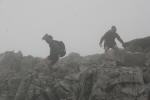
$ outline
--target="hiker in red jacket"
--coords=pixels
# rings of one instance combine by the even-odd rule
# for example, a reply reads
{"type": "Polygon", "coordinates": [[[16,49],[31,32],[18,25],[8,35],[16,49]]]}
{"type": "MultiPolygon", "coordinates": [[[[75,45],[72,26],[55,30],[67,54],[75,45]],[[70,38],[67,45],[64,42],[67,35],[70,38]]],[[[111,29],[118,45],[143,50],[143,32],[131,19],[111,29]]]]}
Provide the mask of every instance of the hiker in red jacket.
{"type": "Polygon", "coordinates": [[[123,41],[117,33],[116,34],[117,28],[114,26],[112,26],[110,30],[105,33],[102,37],[99,44],[101,48],[102,46],[103,41],[104,43],[104,48],[106,53],[110,48],[113,49],[117,47],[116,44],[115,40],[117,37],[117,40],[121,43],[122,43],[123,48],[124,46],[124,42],[123,41]]]}

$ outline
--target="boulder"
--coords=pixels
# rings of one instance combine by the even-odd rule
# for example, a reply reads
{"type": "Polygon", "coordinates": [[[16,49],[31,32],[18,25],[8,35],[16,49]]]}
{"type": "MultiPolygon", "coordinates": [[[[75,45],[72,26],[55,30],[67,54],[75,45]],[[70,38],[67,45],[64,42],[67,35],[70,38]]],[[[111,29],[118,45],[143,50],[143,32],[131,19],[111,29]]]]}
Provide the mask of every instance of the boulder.
{"type": "Polygon", "coordinates": [[[100,67],[95,69],[90,69],[84,72],[81,76],[81,89],[80,96],[78,100],[134,100],[138,97],[139,100],[146,100],[146,98],[142,99],[139,99],[140,97],[144,95],[144,83],[142,75],[143,75],[141,70],[139,68],[121,67],[122,66],[116,67],[112,67],[106,66],[104,67],[100,67]]]}
{"type": "Polygon", "coordinates": [[[30,87],[32,80],[32,75],[28,76],[22,79],[22,80],[17,90],[16,95],[14,99],[15,100],[26,100],[27,95],[29,87],[30,87]]]}
{"type": "MultiPolygon", "coordinates": [[[[45,59],[38,58],[31,56],[24,56],[20,53],[11,52],[7,52],[3,54],[0,54],[0,83],[1,81],[0,87],[6,87],[4,90],[5,94],[9,93],[7,100],[12,100],[15,96],[15,100],[30,100],[34,99],[39,100],[50,100],[50,98],[53,100],[98,100],[104,99],[109,100],[134,100],[136,96],[138,100],[144,100],[143,96],[145,96],[143,90],[144,92],[143,86],[146,82],[149,83],[149,72],[147,69],[144,73],[144,82],[143,79],[143,74],[141,69],[136,66],[143,67],[145,63],[145,54],[138,52],[131,52],[124,50],[119,49],[110,51],[106,54],[99,54],[91,55],[83,57],[76,53],[72,53],[65,57],[61,59],[53,66],[49,66],[49,60],[45,59]],[[7,88],[5,81],[7,84],[8,82],[9,90],[5,89],[7,88]],[[18,80],[16,81],[10,81],[12,80],[18,80]],[[16,83],[18,85],[12,85],[16,83]],[[33,75],[32,77],[29,75],[33,75]]],[[[146,59],[150,59],[150,56],[146,52],[146,59]]],[[[148,64],[149,60],[146,60],[148,64]]]]}
{"type": "Polygon", "coordinates": [[[150,37],[145,37],[143,38],[135,39],[125,43],[126,49],[130,51],[137,52],[146,52],[150,51],[150,37]]]}
{"type": "Polygon", "coordinates": [[[22,53],[20,52],[15,53],[14,51],[10,51],[6,52],[0,55],[0,67],[2,71],[4,69],[11,70],[18,72],[21,70],[21,61],[23,57],[22,53]]]}
{"type": "Polygon", "coordinates": [[[144,53],[136,52],[132,52],[125,50],[120,49],[116,49],[112,51],[111,51],[109,55],[107,56],[109,57],[113,60],[116,61],[117,64],[128,66],[145,66],[146,61],[146,57],[144,53]]]}

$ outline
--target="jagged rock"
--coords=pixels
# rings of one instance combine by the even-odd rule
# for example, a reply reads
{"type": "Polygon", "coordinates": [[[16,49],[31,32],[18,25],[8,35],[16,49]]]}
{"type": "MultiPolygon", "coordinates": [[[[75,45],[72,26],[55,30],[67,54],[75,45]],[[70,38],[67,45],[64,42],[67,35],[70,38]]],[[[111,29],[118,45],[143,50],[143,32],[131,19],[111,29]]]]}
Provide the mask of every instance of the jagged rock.
{"type": "MultiPolygon", "coordinates": [[[[131,68],[121,67],[122,66],[114,68],[115,67],[101,67],[97,69],[92,69],[88,70],[82,75],[81,86],[81,91],[80,95],[79,100],[135,100],[135,98],[139,96],[140,97],[144,92],[143,88],[144,84],[141,70],[138,68],[131,68]]],[[[144,100],[146,99],[142,99],[140,100],[144,100]]]]}
{"type": "MultiPolygon", "coordinates": [[[[145,57],[142,53],[138,53],[128,52],[125,50],[120,50],[116,51],[111,51],[107,54],[99,54],[91,55],[83,57],[76,53],[72,53],[58,61],[58,63],[53,66],[49,66],[49,61],[45,59],[38,58],[31,56],[23,56],[21,53],[9,52],[0,55],[0,69],[2,69],[0,72],[0,87],[3,87],[4,82],[9,83],[11,79],[15,79],[19,80],[19,83],[12,81],[16,84],[18,84],[18,87],[12,85],[9,91],[10,95],[7,100],[11,100],[15,97],[16,100],[24,100],[22,99],[30,100],[34,99],[41,100],[51,100],[47,98],[51,98],[53,100],[61,100],[59,99],[68,100],[95,100],[95,98],[100,98],[97,100],[101,100],[104,97],[108,97],[107,100],[111,100],[113,98],[117,98],[120,100],[122,100],[122,97],[129,99],[128,95],[132,96],[131,100],[136,96],[140,96],[137,94],[141,94],[143,97],[143,78],[142,69],[136,68],[135,66],[143,67],[145,61],[145,57]],[[34,76],[31,78],[28,77],[27,80],[33,80],[31,83],[27,81],[21,81],[24,77],[29,75],[29,71],[34,76]],[[124,67],[118,65],[116,62],[120,62],[124,67]],[[113,92],[108,93],[110,88],[113,92]],[[14,90],[18,92],[16,94],[14,90]],[[118,97],[113,97],[113,95],[116,96],[118,97]],[[6,81],[9,80],[9,82],[6,81]]],[[[150,78],[146,78],[149,72],[148,71],[146,75],[144,72],[144,80],[150,78]]],[[[147,54],[146,59],[150,58],[147,54]]],[[[7,89],[3,89],[1,90],[8,91],[7,89]]],[[[138,99],[140,100],[141,95],[138,99]]]]}
{"type": "Polygon", "coordinates": [[[143,76],[145,84],[146,84],[150,83],[150,68],[146,68],[143,72],[144,73],[143,76]]]}
{"type": "MultiPolygon", "coordinates": [[[[6,80],[8,81],[5,81],[5,87],[4,91],[8,92],[7,93],[7,94],[6,97],[7,95],[6,100],[14,100],[16,92],[17,92],[17,88],[19,87],[20,81],[21,81],[19,77],[13,77],[9,79],[6,80]]],[[[4,88],[4,87],[3,86],[3,88],[4,88]]]]}
{"type": "Polygon", "coordinates": [[[30,70],[30,72],[34,70],[35,67],[36,69],[37,64],[42,60],[40,58],[36,58],[32,56],[24,56],[21,61],[21,66],[20,66],[24,73],[25,72],[29,72],[30,70]]]}
{"type": "Polygon", "coordinates": [[[0,59],[0,66],[1,70],[5,69],[9,70],[20,71],[21,69],[20,65],[21,67],[21,61],[23,57],[22,53],[20,52],[16,53],[13,51],[7,51],[9,52],[5,52],[4,54],[1,54],[0,59]]]}
{"type": "Polygon", "coordinates": [[[147,59],[146,62],[146,66],[144,70],[143,71],[144,75],[143,76],[145,83],[145,84],[149,84],[150,82],[150,53],[149,51],[146,55],[147,59]]]}
{"type": "Polygon", "coordinates": [[[150,51],[150,37],[144,37],[146,38],[135,39],[125,43],[126,49],[130,51],[137,52],[146,52],[150,51]]]}
{"type": "Polygon", "coordinates": [[[114,51],[109,54],[113,57],[109,57],[111,58],[117,62],[118,63],[122,65],[129,66],[145,66],[146,61],[146,57],[144,53],[137,52],[133,53],[135,52],[126,51],[128,50],[114,49],[116,50],[112,50],[114,51]]]}
{"type": "Polygon", "coordinates": [[[16,93],[16,95],[14,99],[15,100],[26,100],[27,95],[29,87],[30,87],[32,80],[32,75],[25,77],[21,82],[18,89],[16,93]]]}
{"type": "Polygon", "coordinates": [[[70,54],[66,57],[60,60],[57,64],[53,66],[53,69],[57,70],[56,73],[57,71],[56,75],[57,74],[56,76],[60,76],[60,78],[63,78],[67,75],[69,75],[73,73],[78,73],[80,71],[80,67],[83,60],[84,62],[83,57],[80,56],[80,55],[76,53],[72,53],[70,54]]]}
{"type": "Polygon", "coordinates": [[[146,62],[146,66],[150,66],[150,52],[149,52],[145,54],[146,56],[146,60],[147,58],[146,62]]]}
{"type": "Polygon", "coordinates": [[[51,91],[49,91],[50,85],[51,85],[53,81],[49,79],[51,79],[52,78],[48,78],[46,74],[45,76],[45,73],[40,73],[42,72],[38,73],[40,72],[35,72],[33,75],[32,79],[32,83],[31,81],[29,88],[28,86],[27,98],[29,98],[26,100],[50,100],[50,96],[51,98],[53,97],[48,95],[50,94],[47,94],[51,91]]]}
{"type": "Polygon", "coordinates": [[[96,78],[96,70],[92,68],[93,69],[88,69],[84,72],[81,74],[80,79],[80,86],[79,84],[80,88],[80,91],[77,96],[76,98],[79,98],[76,100],[89,100],[90,98],[90,94],[91,96],[92,91],[96,78]]]}
{"type": "Polygon", "coordinates": [[[87,65],[87,66],[91,66],[100,65],[103,63],[105,56],[104,54],[95,54],[93,55],[89,55],[84,57],[84,59],[85,59],[83,63],[87,65]]]}

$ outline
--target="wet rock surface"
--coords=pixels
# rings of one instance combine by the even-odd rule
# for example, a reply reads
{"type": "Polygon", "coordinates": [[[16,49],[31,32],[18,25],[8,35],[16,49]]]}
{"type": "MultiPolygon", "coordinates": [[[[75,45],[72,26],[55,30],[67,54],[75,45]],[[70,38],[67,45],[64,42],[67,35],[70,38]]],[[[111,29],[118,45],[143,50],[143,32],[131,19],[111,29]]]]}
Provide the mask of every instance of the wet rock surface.
{"type": "Polygon", "coordinates": [[[21,52],[10,51],[0,54],[0,100],[60,100],[149,100],[150,94],[150,90],[149,86],[150,82],[150,54],[148,50],[149,46],[147,45],[147,41],[149,41],[149,37],[141,40],[140,39],[129,42],[126,45],[128,49],[123,50],[119,49],[113,50],[105,54],[99,54],[91,55],[83,57],[76,53],[72,53],[65,57],[61,59],[58,63],[51,67],[48,60],[31,56],[23,56],[21,52]],[[142,49],[140,52],[134,48],[138,48],[142,45],[142,49]],[[145,44],[143,47],[143,43],[145,44]]]}

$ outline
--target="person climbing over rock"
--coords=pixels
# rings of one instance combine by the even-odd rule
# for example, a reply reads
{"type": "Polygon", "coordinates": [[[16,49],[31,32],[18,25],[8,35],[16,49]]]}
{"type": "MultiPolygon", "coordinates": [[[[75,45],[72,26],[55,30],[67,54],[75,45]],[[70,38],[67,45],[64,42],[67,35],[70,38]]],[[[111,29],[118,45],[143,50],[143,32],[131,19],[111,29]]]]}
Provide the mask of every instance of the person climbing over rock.
{"type": "Polygon", "coordinates": [[[65,44],[61,41],[54,40],[52,36],[47,34],[46,34],[41,38],[46,41],[46,44],[47,42],[50,48],[50,55],[48,56],[48,60],[49,60],[51,65],[53,65],[58,61],[60,57],[64,57],[66,53],[65,44]]]}
{"type": "Polygon", "coordinates": [[[125,47],[124,42],[121,38],[116,32],[117,30],[116,26],[112,26],[110,30],[105,33],[102,37],[99,43],[100,47],[102,47],[102,43],[104,42],[104,48],[106,53],[109,49],[113,49],[117,48],[117,46],[115,41],[116,37],[117,39],[121,44],[122,42],[122,46],[125,47]]]}

